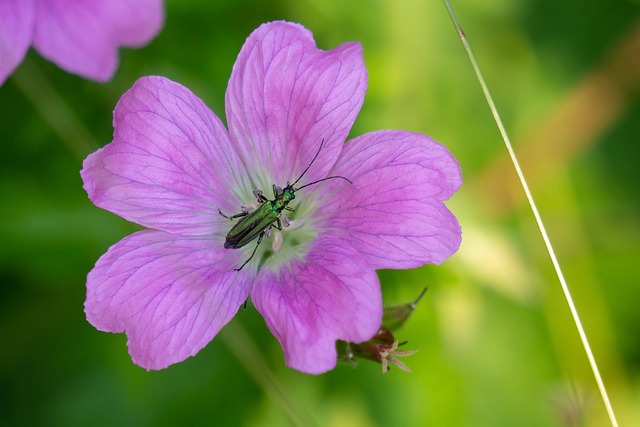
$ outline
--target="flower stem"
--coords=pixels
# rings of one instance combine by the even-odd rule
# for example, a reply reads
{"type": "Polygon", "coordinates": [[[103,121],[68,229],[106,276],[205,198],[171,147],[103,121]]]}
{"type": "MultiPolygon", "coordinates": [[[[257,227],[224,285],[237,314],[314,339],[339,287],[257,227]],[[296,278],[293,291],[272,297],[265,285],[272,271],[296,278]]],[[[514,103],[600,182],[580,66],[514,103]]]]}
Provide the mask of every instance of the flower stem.
{"type": "Polygon", "coordinates": [[[575,325],[583,346],[602,399],[605,406],[612,426],[619,427],[607,392],[581,321],[554,250],[528,185],[501,119],[493,101],[492,97],[464,32],[456,16],[452,5],[449,0],[443,0],[473,68],[496,123],[498,127],[531,209],[560,283],[567,303],[572,315],[575,325]]]}
{"type": "Polygon", "coordinates": [[[99,147],[98,143],[61,95],[42,72],[29,60],[25,60],[17,71],[12,75],[11,80],[25,97],[40,114],[58,136],[75,158],[81,161],[90,153],[99,147]]]}
{"type": "Polygon", "coordinates": [[[261,355],[261,351],[255,344],[250,337],[236,319],[225,326],[219,336],[224,342],[244,368],[250,376],[263,390],[285,413],[293,425],[298,426],[316,426],[317,424],[306,411],[302,411],[300,405],[298,405],[292,395],[285,389],[271,370],[268,364],[261,355]]]}

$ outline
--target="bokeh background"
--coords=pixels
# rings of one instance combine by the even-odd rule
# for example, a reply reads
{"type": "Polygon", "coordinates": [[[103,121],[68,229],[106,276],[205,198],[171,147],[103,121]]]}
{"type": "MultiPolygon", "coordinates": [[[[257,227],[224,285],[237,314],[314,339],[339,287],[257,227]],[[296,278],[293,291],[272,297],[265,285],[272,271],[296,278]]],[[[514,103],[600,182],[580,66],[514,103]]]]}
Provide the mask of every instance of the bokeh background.
{"type": "MultiPolygon", "coordinates": [[[[418,0],[312,0],[246,1],[168,0],[165,29],[144,49],[122,51],[119,71],[111,82],[99,85],[66,73],[33,52],[0,90],[0,426],[150,426],[199,425],[278,426],[606,426],[607,418],[557,279],[470,65],[442,2],[418,0]],[[239,313],[222,334],[195,357],[159,372],[148,372],[134,365],[127,354],[125,336],[98,332],[85,321],[83,310],[86,274],[109,246],[137,227],[90,204],[78,175],[83,157],[111,140],[111,113],[119,97],[140,75],[161,74],[188,86],[223,118],[225,87],[236,56],[247,35],[262,22],[276,19],[298,21],[312,30],[320,47],[326,50],[351,39],[362,42],[369,75],[369,90],[352,135],[385,128],[425,132],[447,145],[461,163],[465,184],[449,203],[464,228],[462,249],[441,266],[427,266],[411,271],[380,271],[386,304],[412,301],[426,285],[430,289],[399,337],[420,352],[403,360],[414,370],[411,375],[395,369],[382,376],[380,366],[364,360],[356,366],[341,365],[329,373],[314,377],[285,368],[281,349],[251,305],[239,313]]],[[[640,425],[640,166],[640,12],[638,0],[461,0],[454,3],[530,181],[609,390],[621,426],[640,425]]]]}

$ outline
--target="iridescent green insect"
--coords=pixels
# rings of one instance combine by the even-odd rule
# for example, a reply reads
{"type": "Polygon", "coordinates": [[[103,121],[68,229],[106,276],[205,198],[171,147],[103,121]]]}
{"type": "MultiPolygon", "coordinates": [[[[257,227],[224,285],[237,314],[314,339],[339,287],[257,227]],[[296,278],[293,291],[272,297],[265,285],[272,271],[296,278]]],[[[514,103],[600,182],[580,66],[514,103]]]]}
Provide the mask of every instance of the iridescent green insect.
{"type": "MultiPolygon", "coordinates": [[[[240,271],[253,257],[264,236],[269,236],[269,231],[272,227],[282,231],[283,223],[281,218],[283,211],[295,211],[287,205],[295,198],[295,193],[301,189],[330,179],[339,178],[351,183],[350,179],[340,176],[331,176],[309,183],[297,188],[295,186],[310,168],[318,156],[323,145],[321,142],[320,148],[302,174],[292,183],[288,183],[283,189],[273,184],[274,200],[268,200],[260,189],[254,189],[253,193],[260,205],[257,209],[252,212],[242,206],[242,212],[231,216],[224,215],[219,208],[219,213],[225,218],[232,220],[237,218],[241,218],[231,229],[226,237],[224,247],[228,249],[239,249],[257,238],[256,245],[251,255],[236,271],[240,271]]],[[[288,220],[284,219],[285,228],[288,224],[288,220]]]]}

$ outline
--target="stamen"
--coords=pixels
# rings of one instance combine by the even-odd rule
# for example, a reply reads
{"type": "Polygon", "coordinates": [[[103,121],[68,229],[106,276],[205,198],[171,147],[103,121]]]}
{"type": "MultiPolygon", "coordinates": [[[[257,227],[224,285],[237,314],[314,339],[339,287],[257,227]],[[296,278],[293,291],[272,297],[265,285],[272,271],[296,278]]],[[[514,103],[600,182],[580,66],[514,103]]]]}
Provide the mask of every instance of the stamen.
{"type": "Polygon", "coordinates": [[[289,223],[287,231],[293,231],[298,229],[305,225],[306,221],[302,219],[294,219],[296,220],[291,220],[287,222],[289,223]]]}
{"type": "Polygon", "coordinates": [[[283,245],[283,233],[278,230],[273,231],[272,242],[272,250],[274,253],[280,251],[283,245]]]}

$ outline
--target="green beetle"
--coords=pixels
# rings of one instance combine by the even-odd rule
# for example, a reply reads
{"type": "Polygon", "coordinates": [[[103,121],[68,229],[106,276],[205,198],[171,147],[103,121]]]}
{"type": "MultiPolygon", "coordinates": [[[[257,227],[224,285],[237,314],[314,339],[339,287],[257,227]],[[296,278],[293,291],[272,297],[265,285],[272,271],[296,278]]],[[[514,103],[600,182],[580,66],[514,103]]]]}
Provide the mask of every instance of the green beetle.
{"type": "MultiPolygon", "coordinates": [[[[289,183],[282,189],[273,184],[274,199],[270,200],[265,197],[261,190],[255,189],[253,192],[260,206],[252,212],[243,207],[243,212],[230,216],[223,214],[219,208],[219,214],[230,220],[241,218],[231,229],[226,236],[224,247],[228,249],[239,249],[257,238],[257,243],[251,255],[236,271],[240,271],[254,256],[264,236],[268,236],[271,226],[282,231],[282,211],[295,211],[287,205],[295,198],[295,193],[301,189],[327,180],[337,178],[345,180],[351,184],[350,180],[341,176],[331,176],[309,183],[297,188],[295,186],[310,168],[318,156],[323,145],[321,142],[320,148],[304,171],[293,183],[289,183]]],[[[289,224],[285,220],[285,226],[289,224]]]]}

